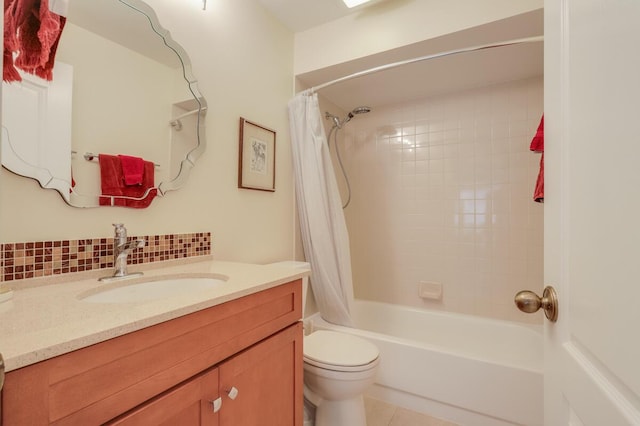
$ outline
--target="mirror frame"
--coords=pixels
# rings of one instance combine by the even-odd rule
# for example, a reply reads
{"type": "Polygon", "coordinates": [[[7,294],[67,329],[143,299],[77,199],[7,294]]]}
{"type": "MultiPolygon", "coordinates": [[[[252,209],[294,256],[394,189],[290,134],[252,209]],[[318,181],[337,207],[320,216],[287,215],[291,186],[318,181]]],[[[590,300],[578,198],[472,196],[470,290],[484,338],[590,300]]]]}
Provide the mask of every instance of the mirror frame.
{"type": "MultiPolygon", "coordinates": [[[[194,100],[198,106],[194,113],[196,117],[196,146],[189,151],[181,161],[178,172],[175,176],[161,182],[152,189],[157,189],[157,197],[162,197],[168,192],[182,188],[186,183],[191,171],[197,160],[206,150],[205,119],[207,108],[207,102],[198,89],[197,80],[192,72],[191,63],[189,56],[182,46],[173,39],[169,31],[161,25],[154,9],[142,0],[112,0],[141,14],[147,18],[151,31],[161,38],[166,47],[172,50],[176,55],[182,66],[182,76],[188,86],[188,90],[193,96],[194,100]]],[[[25,166],[25,170],[35,170],[31,176],[11,170],[2,164],[5,169],[17,175],[36,180],[43,189],[54,189],[69,206],[80,208],[104,207],[98,204],[82,205],[73,203],[68,199],[56,188],[47,187],[48,183],[59,179],[52,175],[48,169],[34,166],[18,156],[17,160],[25,166]]],[[[61,10],[67,9],[63,2],[52,0],[51,7],[61,10]]],[[[89,196],[99,198],[100,194],[92,194],[89,196]]],[[[116,196],[113,198],[126,198],[128,197],[116,196]]],[[[73,190],[70,185],[69,190],[73,190]]]]}
{"type": "Polygon", "coordinates": [[[161,25],[154,10],[148,4],[141,0],[116,0],[124,5],[133,9],[141,13],[146,16],[153,31],[162,38],[166,46],[175,52],[182,65],[183,73],[183,78],[187,82],[189,89],[198,105],[198,112],[195,114],[197,118],[196,140],[197,144],[185,157],[181,162],[178,174],[172,180],[160,182],[157,188],[159,196],[163,196],[166,192],[179,189],[185,185],[191,170],[195,165],[196,160],[202,155],[206,148],[205,129],[203,112],[206,113],[207,107],[206,99],[201,94],[197,86],[197,80],[192,72],[190,59],[186,51],[171,36],[170,32],[161,25]]]}

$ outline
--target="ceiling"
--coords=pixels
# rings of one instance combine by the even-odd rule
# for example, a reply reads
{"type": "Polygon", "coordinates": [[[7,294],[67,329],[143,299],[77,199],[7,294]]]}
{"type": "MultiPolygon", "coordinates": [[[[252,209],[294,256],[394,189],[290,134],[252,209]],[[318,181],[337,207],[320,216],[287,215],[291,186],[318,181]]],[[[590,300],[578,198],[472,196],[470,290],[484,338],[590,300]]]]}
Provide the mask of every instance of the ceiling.
{"type": "Polygon", "coordinates": [[[340,18],[349,14],[354,13],[366,6],[365,5],[350,9],[346,7],[342,0],[257,0],[280,21],[294,32],[300,32],[314,27],[340,18]]]}
{"type": "MultiPolygon", "coordinates": [[[[131,5],[111,0],[92,0],[90,1],[75,1],[69,2],[65,17],[72,23],[89,31],[166,65],[172,68],[177,68],[182,65],[175,51],[168,48],[161,36],[152,29],[162,31],[162,26],[155,22],[155,14],[149,6],[136,0],[130,0],[131,5]]],[[[170,39],[170,33],[165,38],[170,39]]]]}
{"type": "MultiPolygon", "coordinates": [[[[372,108],[424,98],[438,94],[543,75],[543,42],[534,42],[448,56],[399,67],[342,82],[320,90],[321,95],[345,111],[349,111],[358,105],[366,105],[372,108]]],[[[541,9],[455,33],[363,58],[295,76],[303,87],[313,87],[353,73],[388,64],[439,53],[509,40],[543,35],[543,13],[541,9]]],[[[359,11],[363,7],[348,9],[341,0],[258,0],[278,19],[295,32],[302,31],[359,11]]]]}

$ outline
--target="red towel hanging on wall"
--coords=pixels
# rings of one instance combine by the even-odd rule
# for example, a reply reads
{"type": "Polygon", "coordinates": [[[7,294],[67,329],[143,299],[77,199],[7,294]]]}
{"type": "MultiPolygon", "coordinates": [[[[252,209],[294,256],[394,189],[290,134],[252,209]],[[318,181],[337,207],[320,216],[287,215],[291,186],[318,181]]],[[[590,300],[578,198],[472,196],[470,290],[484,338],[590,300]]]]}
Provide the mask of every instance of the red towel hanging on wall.
{"type": "Polygon", "coordinates": [[[534,191],[533,199],[537,202],[544,202],[544,114],[540,121],[536,134],[533,138],[530,145],[530,150],[536,152],[542,153],[540,162],[540,166],[538,175],[534,191]]]}
{"type": "Polygon", "coordinates": [[[3,67],[3,80],[9,82],[22,80],[16,68],[50,81],[53,76],[54,59],[62,31],[66,22],[66,18],[53,13],[49,9],[48,0],[4,0],[4,36],[3,67]]]}

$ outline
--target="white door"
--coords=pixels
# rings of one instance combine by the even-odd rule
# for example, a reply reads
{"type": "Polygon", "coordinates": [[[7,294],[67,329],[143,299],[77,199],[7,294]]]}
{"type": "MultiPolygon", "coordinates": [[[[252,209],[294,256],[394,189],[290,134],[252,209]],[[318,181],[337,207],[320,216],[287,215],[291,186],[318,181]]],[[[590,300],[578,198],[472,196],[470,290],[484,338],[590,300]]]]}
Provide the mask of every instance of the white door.
{"type": "Polygon", "coordinates": [[[19,71],[23,82],[2,83],[2,165],[16,174],[37,179],[42,187],[56,189],[68,202],[71,185],[71,155],[73,66],[56,61],[55,68],[55,78],[50,82],[30,74],[19,71]]]}
{"type": "Polygon", "coordinates": [[[545,321],[545,425],[596,425],[601,426],[640,425],[640,268],[640,0],[545,0],[545,281],[557,287],[560,311],[557,324],[545,321]]]}

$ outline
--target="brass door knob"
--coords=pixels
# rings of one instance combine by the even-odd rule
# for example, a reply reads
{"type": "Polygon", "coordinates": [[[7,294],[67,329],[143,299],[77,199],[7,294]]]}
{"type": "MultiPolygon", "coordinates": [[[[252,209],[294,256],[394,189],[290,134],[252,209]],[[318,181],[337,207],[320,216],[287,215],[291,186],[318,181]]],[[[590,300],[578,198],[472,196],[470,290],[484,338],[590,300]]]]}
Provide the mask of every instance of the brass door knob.
{"type": "Polygon", "coordinates": [[[557,295],[554,288],[548,285],[544,290],[542,299],[532,291],[521,291],[517,293],[514,300],[517,308],[526,313],[532,313],[537,312],[541,307],[544,311],[547,319],[552,322],[556,322],[558,314],[558,304],[557,295]]]}

